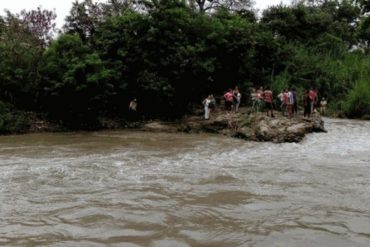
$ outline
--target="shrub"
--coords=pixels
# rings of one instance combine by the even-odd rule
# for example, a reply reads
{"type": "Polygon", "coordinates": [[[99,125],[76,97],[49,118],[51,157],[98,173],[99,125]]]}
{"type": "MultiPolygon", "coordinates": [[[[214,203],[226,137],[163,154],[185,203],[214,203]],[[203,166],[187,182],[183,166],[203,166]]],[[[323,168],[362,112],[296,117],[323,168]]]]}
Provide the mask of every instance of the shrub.
{"type": "Polygon", "coordinates": [[[357,82],[357,83],[354,88],[350,91],[344,103],[344,111],[347,116],[352,118],[361,117],[368,115],[370,115],[370,81],[362,79],[357,82]]]}
{"type": "Polygon", "coordinates": [[[26,113],[14,110],[14,108],[12,105],[4,103],[0,101],[0,134],[17,133],[21,133],[28,129],[30,125],[30,123],[26,113]]]}

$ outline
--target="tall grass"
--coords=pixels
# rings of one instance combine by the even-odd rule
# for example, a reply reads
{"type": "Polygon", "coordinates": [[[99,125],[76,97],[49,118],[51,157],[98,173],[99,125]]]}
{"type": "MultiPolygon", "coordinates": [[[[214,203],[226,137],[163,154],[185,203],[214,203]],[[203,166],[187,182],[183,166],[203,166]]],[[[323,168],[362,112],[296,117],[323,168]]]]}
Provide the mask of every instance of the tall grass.
{"type": "Polygon", "coordinates": [[[370,56],[363,56],[361,60],[356,63],[353,63],[349,65],[355,71],[358,78],[355,82],[353,87],[349,90],[347,95],[344,101],[344,113],[349,117],[354,118],[365,117],[369,118],[370,116],[370,56]]]}
{"type": "Polygon", "coordinates": [[[347,117],[356,118],[363,117],[370,118],[370,78],[365,78],[367,79],[362,79],[357,82],[354,88],[350,91],[345,100],[344,105],[344,111],[347,117]]]}

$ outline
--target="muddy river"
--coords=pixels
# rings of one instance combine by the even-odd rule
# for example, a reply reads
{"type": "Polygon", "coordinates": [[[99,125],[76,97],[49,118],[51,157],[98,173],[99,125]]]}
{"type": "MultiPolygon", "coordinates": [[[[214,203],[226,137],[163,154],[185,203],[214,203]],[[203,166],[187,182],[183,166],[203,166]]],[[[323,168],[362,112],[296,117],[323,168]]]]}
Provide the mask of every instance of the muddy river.
{"type": "Polygon", "coordinates": [[[370,122],[332,119],[325,119],[328,133],[310,134],[299,144],[293,143],[279,144],[247,142],[241,140],[212,135],[168,134],[126,131],[115,131],[80,133],[51,133],[0,137],[0,246],[121,246],[134,247],[143,246],[164,247],[207,246],[225,247],[242,246],[301,246],[370,246],[370,122]]]}

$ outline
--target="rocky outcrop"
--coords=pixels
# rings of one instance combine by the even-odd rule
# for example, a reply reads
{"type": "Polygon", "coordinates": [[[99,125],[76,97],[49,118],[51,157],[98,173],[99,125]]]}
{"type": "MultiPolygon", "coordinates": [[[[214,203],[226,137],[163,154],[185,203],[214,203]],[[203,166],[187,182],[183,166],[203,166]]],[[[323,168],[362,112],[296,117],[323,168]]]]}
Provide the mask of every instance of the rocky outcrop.
{"type": "MultiPolygon", "coordinates": [[[[280,143],[283,142],[298,142],[302,140],[306,134],[314,132],[326,132],[323,121],[319,114],[315,113],[311,118],[296,117],[289,119],[283,116],[279,113],[275,112],[275,118],[268,117],[263,113],[257,112],[253,112],[248,108],[241,108],[239,113],[232,113],[221,110],[217,110],[216,112],[212,112],[209,120],[204,120],[202,114],[202,110],[199,110],[198,114],[184,117],[180,120],[172,122],[156,120],[144,121],[129,121],[122,119],[99,119],[100,125],[95,129],[138,129],[143,131],[171,133],[183,132],[190,133],[213,133],[253,141],[264,141],[280,143]]],[[[28,113],[29,124],[28,129],[17,133],[52,132],[67,131],[70,129],[63,127],[61,123],[51,122],[38,116],[34,113],[28,113]]]]}
{"type": "Polygon", "coordinates": [[[220,134],[232,137],[240,138],[253,141],[269,141],[278,143],[285,142],[298,142],[302,140],[307,133],[318,132],[326,132],[323,121],[319,115],[314,115],[310,118],[296,117],[290,119],[283,116],[279,113],[275,114],[275,118],[268,117],[263,113],[257,113],[248,111],[248,109],[242,109],[240,113],[228,113],[221,111],[212,114],[210,120],[205,120],[200,116],[192,116],[183,118],[181,121],[169,123],[163,122],[155,122],[147,123],[142,126],[142,130],[161,132],[177,132],[200,133],[204,132],[220,134]]]}

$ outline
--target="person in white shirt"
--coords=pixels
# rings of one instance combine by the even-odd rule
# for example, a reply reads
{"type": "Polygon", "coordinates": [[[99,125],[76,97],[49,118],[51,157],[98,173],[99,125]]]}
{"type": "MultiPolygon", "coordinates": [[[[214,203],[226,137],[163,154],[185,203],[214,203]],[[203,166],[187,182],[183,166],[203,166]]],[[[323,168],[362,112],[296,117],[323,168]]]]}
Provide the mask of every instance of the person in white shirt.
{"type": "Polygon", "coordinates": [[[323,97],[320,102],[320,114],[325,114],[326,110],[327,102],[325,98],[323,97]]]}
{"type": "Polygon", "coordinates": [[[209,119],[210,115],[210,110],[209,106],[211,102],[211,96],[209,95],[208,94],[207,98],[204,99],[202,103],[203,103],[204,109],[204,119],[207,120],[209,119]]]}
{"type": "Polygon", "coordinates": [[[294,100],[293,94],[291,90],[289,90],[288,93],[288,117],[291,118],[293,114],[293,110],[294,100]]]}
{"type": "Polygon", "coordinates": [[[235,112],[237,113],[238,112],[241,100],[241,95],[237,86],[236,86],[233,92],[233,96],[235,108],[235,112]]]}

